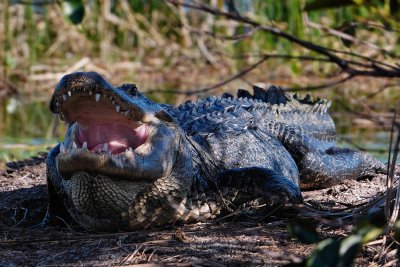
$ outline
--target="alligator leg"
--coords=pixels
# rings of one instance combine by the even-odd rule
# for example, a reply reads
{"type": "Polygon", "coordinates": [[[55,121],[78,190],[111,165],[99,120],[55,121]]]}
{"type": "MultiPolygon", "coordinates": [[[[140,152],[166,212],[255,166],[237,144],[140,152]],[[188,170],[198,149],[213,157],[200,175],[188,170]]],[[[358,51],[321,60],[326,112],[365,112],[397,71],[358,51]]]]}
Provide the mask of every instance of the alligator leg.
{"type": "Polygon", "coordinates": [[[385,165],[368,154],[354,149],[342,148],[336,147],[334,142],[326,142],[312,138],[300,133],[296,133],[296,130],[286,128],[284,136],[281,140],[287,149],[291,154],[295,160],[299,168],[300,174],[300,188],[322,188],[337,184],[347,179],[354,179],[371,176],[377,173],[385,173],[387,169],[385,165]]]}
{"type": "Polygon", "coordinates": [[[61,220],[63,223],[72,222],[74,221],[69,214],[62,199],[63,194],[56,189],[55,182],[58,186],[58,189],[62,187],[61,183],[62,179],[58,173],[56,167],[55,158],[59,151],[59,145],[58,145],[52,149],[48,156],[47,161],[47,176],[48,198],[48,205],[46,214],[40,225],[41,227],[45,227],[51,224],[60,224],[61,220]]]}
{"type": "Polygon", "coordinates": [[[48,198],[49,198],[47,210],[45,216],[42,221],[38,226],[42,228],[55,224],[57,225],[62,224],[64,227],[67,222],[73,222],[73,220],[65,207],[63,202],[60,198],[52,184],[48,182],[48,198]]]}
{"type": "Polygon", "coordinates": [[[230,188],[236,188],[239,192],[243,192],[242,196],[249,198],[249,196],[253,198],[262,197],[272,205],[280,203],[292,202],[293,203],[301,203],[303,199],[299,187],[295,182],[273,170],[260,167],[248,167],[244,168],[236,168],[227,170],[219,173],[215,182],[219,190],[225,187],[230,188]]]}

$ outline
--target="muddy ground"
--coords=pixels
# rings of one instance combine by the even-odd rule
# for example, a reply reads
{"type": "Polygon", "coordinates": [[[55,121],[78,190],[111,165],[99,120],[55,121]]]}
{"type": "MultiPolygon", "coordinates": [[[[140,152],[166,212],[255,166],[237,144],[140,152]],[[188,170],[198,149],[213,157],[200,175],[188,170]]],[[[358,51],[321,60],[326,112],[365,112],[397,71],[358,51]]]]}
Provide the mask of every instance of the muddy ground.
{"type": "MultiPolygon", "coordinates": [[[[38,226],[45,214],[47,201],[44,155],[32,159],[16,163],[9,163],[7,168],[0,171],[0,266],[114,266],[131,265],[156,266],[151,264],[162,263],[177,266],[276,266],[300,262],[313,252],[314,245],[304,245],[289,235],[286,229],[287,224],[301,217],[314,217],[318,232],[324,237],[342,237],[350,233],[354,222],[352,218],[341,218],[325,216],[332,212],[347,212],[362,207],[361,203],[366,203],[382,195],[385,190],[386,179],[385,175],[378,175],[374,178],[360,181],[349,181],[328,189],[304,192],[305,204],[299,206],[282,208],[267,218],[247,216],[230,216],[224,219],[211,222],[186,225],[177,225],[164,228],[118,233],[89,233],[75,225],[65,225],[42,228],[38,226]]],[[[396,263],[395,250],[382,253],[381,248],[384,242],[389,246],[390,240],[381,239],[364,246],[356,261],[356,266],[379,266],[385,264],[393,267],[396,263]]]]}

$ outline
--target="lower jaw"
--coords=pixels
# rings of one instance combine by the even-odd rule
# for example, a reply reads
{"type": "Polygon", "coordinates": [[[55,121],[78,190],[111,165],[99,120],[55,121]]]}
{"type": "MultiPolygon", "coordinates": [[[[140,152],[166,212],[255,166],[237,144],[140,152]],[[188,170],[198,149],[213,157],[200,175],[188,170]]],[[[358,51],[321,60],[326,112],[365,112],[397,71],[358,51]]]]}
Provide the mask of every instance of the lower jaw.
{"type": "Polygon", "coordinates": [[[129,151],[129,153],[114,155],[105,152],[97,153],[92,152],[87,149],[78,149],[62,152],[60,152],[56,158],[58,172],[65,178],[69,179],[73,173],[82,172],[100,172],[110,176],[114,176],[124,178],[129,178],[131,175],[131,170],[135,163],[133,151],[129,151]]]}
{"type": "Polygon", "coordinates": [[[139,192],[145,189],[149,183],[141,182],[132,182],[121,180],[112,179],[106,175],[97,173],[77,172],[72,175],[70,180],[63,182],[64,187],[71,204],[69,211],[71,215],[80,225],[89,230],[94,231],[114,231],[117,229],[123,229],[129,226],[128,218],[122,214],[128,212],[129,205],[133,202],[139,192]]]}

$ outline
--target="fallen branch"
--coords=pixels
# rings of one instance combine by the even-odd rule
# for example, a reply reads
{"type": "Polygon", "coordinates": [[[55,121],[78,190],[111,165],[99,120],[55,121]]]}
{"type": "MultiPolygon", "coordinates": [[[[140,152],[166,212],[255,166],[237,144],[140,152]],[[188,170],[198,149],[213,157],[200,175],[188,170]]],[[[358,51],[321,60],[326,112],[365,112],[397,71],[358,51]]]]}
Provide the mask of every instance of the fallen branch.
{"type": "Polygon", "coordinates": [[[350,61],[337,55],[337,51],[325,47],[302,39],[298,38],[293,35],[283,31],[276,27],[262,24],[248,17],[214,8],[208,5],[196,2],[190,2],[175,0],[165,0],[169,3],[182,6],[218,16],[224,17],[228,19],[242,23],[272,34],[285,39],[300,46],[324,56],[339,67],[342,71],[348,73],[352,79],[357,76],[396,78],[400,77],[400,66],[394,66],[352,53],[351,55],[363,59],[370,64],[354,61],[350,61]],[[353,65],[363,65],[364,69],[357,68],[353,65]]]}

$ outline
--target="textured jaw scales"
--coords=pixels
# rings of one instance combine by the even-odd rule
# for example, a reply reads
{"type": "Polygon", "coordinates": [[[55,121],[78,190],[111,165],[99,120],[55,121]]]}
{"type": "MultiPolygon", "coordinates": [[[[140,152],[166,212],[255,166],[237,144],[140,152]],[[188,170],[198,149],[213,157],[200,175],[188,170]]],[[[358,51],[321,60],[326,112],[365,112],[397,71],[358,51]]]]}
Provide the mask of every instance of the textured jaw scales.
{"type": "Polygon", "coordinates": [[[108,97],[102,97],[98,94],[92,95],[77,94],[64,100],[62,108],[63,117],[67,118],[68,122],[75,122],[78,126],[78,130],[76,134],[76,146],[88,149],[93,152],[108,152],[114,155],[121,153],[129,149],[134,150],[145,142],[148,136],[146,124],[139,121],[134,120],[129,116],[129,112],[120,112],[121,107],[112,103],[108,97]]]}

